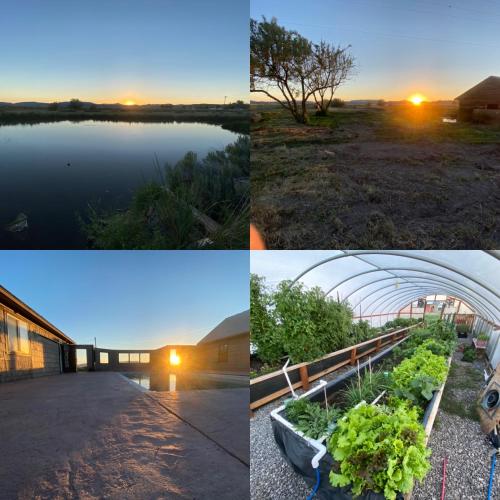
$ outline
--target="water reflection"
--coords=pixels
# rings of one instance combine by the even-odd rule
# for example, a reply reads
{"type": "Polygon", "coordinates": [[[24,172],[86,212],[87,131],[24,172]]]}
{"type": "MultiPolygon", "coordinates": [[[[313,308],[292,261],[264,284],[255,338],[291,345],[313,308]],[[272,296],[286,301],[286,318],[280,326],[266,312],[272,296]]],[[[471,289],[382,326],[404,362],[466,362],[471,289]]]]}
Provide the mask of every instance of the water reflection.
{"type": "Polygon", "coordinates": [[[224,389],[248,387],[248,378],[231,376],[197,373],[153,373],[149,374],[143,373],[126,373],[125,376],[147,390],[162,392],[170,392],[194,390],[219,389],[224,389]]]}
{"type": "Polygon", "coordinates": [[[67,121],[32,125],[16,125],[0,126],[0,171],[6,196],[0,197],[0,247],[5,248],[82,248],[87,245],[77,216],[87,212],[89,203],[104,209],[121,209],[127,207],[136,188],[159,174],[156,165],[178,162],[190,149],[203,158],[210,151],[221,149],[237,139],[237,135],[218,126],[198,123],[134,123],[86,121],[77,123],[67,121]],[[29,229],[21,232],[10,232],[2,229],[21,213],[26,214],[29,229]]]}

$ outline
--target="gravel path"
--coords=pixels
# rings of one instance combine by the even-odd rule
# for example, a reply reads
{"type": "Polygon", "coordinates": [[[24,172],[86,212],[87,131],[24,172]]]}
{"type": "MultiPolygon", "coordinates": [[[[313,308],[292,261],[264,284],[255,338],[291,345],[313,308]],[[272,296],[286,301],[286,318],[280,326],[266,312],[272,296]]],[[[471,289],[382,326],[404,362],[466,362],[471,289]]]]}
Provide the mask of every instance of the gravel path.
{"type": "MultiPolygon", "coordinates": [[[[463,415],[475,416],[475,403],[482,385],[481,374],[483,366],[482,362],[468,363],[461,362],[461,353],[454,353],[454,366],[448,379],[443,400],[438,413],[428,445],[432,449],[431,464],[432,468],[422,484],[415,488],[412,500],[429,500],[440,499],[443,473],[443,459],[447,456],[446,500],[475,499],[485,499],[487,495],[491,458],[494,449],[481,430],[478,422],[463,415]],[[452,414],[444,410],[455,407],[447,401],[461,403],[462,407],[457,411],[464,415],[452,414]]],[[[500,499],[500,472],[497,467],[494,483],[493,499],[500,499]]]]}
{"type": "Polygon", "coordinates": [[[286,500],[305,499],[311,491],[300,475],[296,474],[281,456],[280,452],[274,440],[269,413],[274,409],[281,405],[282,400],[278,400],[256,411],[250,423],[250,491],[252,500],[286,500]]]}
{"type": "MultiPolygon", "coordinates": [[[[491,456],[493,448],[486,440],[477,422],[439,411],[437,420],[429,441],[429,446],[432,450],[431,462],[432,468],[422,484],[415,488],[412,500],[440,500],[444,456],[448,457],[445,499],[450,500],[475,499],[485,499],[487,494],[491,456]]],[[[500,498],[500,474],[497,469],[495,476],[495,483],[493,498],[500,498]]]]}

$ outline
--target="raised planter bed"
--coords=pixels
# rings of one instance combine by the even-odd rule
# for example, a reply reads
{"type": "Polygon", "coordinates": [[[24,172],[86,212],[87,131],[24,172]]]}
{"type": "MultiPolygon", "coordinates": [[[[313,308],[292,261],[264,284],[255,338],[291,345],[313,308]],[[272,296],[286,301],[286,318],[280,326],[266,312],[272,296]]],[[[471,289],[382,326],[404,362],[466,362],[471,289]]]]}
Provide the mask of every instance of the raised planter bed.
{"type": "MultiPolygon", "coordinates": [[[[296,364],[288,367],[286,372],[294,389],[301,388],[305,390],[309,389],[309,384],[347,365],[354,365],[362,358],[379,353],[382,349],[390,345],[394,345],[402,339],[407,337],[410,330],[421,325],[417,324],[387,333],[353,346],[330,353],[315,361],[296,364]]],[[[281,369],[250,380],[250,409],[253,410],[289,393],[290,389],[285,376],[281,369]]]]}
{"type": "MultiPolygon", "coordinates": [[[[329,474],[333,467],[334,459],[327,451],[325,439],[315,440],[305,436],[286,420],[285,406],[283,405],[271,412],[272,425],[274,437],[282,455],[297,473],[302,475],[307,484],[312,488],[317,482],[317,470],[319,466],[320,476],[320,484],[315,498],[322,499],[351,500],[353,497],[349,486],[343,487],[333,487],[329,481],[329,474]]],[[[302,395],[312,401],[323,402],[326,396],[329,401],[333,394],[344,388],[352,377],[357,374],[358,366],[341,375],[335,380],[328,383],[321,381],[318,386],[302,395]]],[[[433,397],[426,407],[422,421],[426,435],[426,440],[429,438],[441,399],[445,383],[434,393],[433,397]]],[[[370,363],[372,367],[376,365],[389,355],[397,344],[391,347],[392,348],[371,358],[370,363]]],[[[384,500],[384,495],[380,493],[367,492],[359,498],[367,500],[384,500]]],[[[364,371],[370,366],[368,361],[359,365],[359,370],[364,371]]],[[[400,493],[397,498],[409,500],[411,493],[404,496],[400,493]]],[[[448,360],[448,367],[451,361],[451,356],[448,360]]],[[[402,339],[398,344],[406,340],[402,339]]]]}

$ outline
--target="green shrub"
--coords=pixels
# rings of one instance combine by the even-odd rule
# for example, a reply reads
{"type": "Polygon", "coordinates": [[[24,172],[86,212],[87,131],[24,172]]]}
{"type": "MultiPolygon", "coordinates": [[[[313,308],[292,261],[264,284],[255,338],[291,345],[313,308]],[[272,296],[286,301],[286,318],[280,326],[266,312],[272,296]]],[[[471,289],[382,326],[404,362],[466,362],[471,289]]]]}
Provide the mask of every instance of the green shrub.
{"type": "Polygon", "coordinates": [[[429,325],[429,329],[432,334],[433,338],[444,341],[455,342],[457,338],[454,325],[447,323],[442,320],[438,320],[429,325]]]}
{"type": "Polygon", "coordinates": [[[235,249],[248,248],[249,234],[248,230],[250,209],[249,171],[250,138],[241,135],[236,142],[227,146],[224,150],[211,152],[201,161],[194,152],[188,152],[176,165],[157,166],[158,178],[138,188],[128,209],[123,211],[99,212],[94,209],[87,214],[87,221],[83,222],[85,232],[91,247],[98,249],[195,249],[208,245],[211,249],[235,249]]]}
{"type": "Polygon", "coordinates": [[[285,404],[285,411],[287,419],[295,425],[296,429],[302,432],[307,436],[313,439],[318,439],[326,435],[330,434],[334,427],[334,423],[340,415],[340,411],[332,405],[327,410],[321,407],[320,403],[311,401],[305,398],[290,400],[285,404]]]}
{"type": "Polygon", "coordinates": [[[256,346],[259,358],[263,362],[272,365],[276,365],[285,354],[281,338],[271,309],[272,299],[271,295],[265,285],[264,278],[251,273],[250,284],[250,337],[252,344],[256,346]]]}
{"type": "Polygon", "coordinates": [[[411,326],[420,322],[421,320],[417,318],[396,318],[392,320],[387,322],[386,322],[383,328],[384,330],[388,330],[398,328],[405,328],[411,326]]]}
{"type": "Polygon", "coordinates": [[[485,333],[481,332],[477,337],[477,340],[482,341],[487,341],[489,340],[489,336],[485,333]]]}
{"type": "Polygon", "coordinates": [[[361,321],[353,323],[351,328],[351,332],[352,344],[357,344],[365,341],[370,339],[374,337],[380,333],[380,329],[371,327],[368,321],[361,321]]]}
{"type": "Polygon", "coordinates": [[[470,327],[466,324],[457,324],[456,326],[455,324],[457,334],[468,334],[470,327]]]}
{"type": "Polygon", "coordinates": [[[359,495],[368,490],[383,493],[387,499],[394,500],[398,492],[406,493],[411,491],[415,479],[422,480],[430,468],[428,457],[431,453],[425,447],[425,432],[418,420],[418,411],[414,408],[407,408],[403,405],[397,408],[390,408],[386,406],[362,405],[351,410],[337,422],[337,427],[328,443],[328,450],[339,464],[338,470],[331,470],[330,481],[333,486],[341,487],[350,485],[354,495],[359,495]]]}
{"type": "Polygon", "coordinates": [[[474,347],[472,346],[465,346],[463,353],[462,360],[463,361],[468,362],[472,362],[476,360],[476,351],[474,347]]]}
{"type": "Polygon", "coordinates": [[[280,283],[273,295],[274,312],[283,348],[293,363],[297,363],[316,359],[328,353],[342,348],[351,345],[350,333],[352,322],[352,312],[346,304],[340,303],[326,297],[320,288],[307,289],[299,282],[290,287],[290,282],[285,281],[280,283]]]}

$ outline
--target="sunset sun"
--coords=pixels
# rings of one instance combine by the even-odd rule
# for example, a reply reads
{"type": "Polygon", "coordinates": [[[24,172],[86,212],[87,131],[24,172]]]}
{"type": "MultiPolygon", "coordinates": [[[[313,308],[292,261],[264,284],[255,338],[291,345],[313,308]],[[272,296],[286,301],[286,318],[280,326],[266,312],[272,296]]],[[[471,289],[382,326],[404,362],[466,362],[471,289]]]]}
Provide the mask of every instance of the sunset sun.
{"type": "Polygon", "coordinates": [[[128,99],[130,100],[126,100],[124,104],[127,106],[132,106],[136,104],[136,102],[132,100],[128,99]]]}
{"type": "Polygon", "coordinates": [[[412,95],[409,99],[410,102],[416,106],[420,106],[425,100],[425,97],[420,94],[417,93],[417,94],[412,95]]]}

